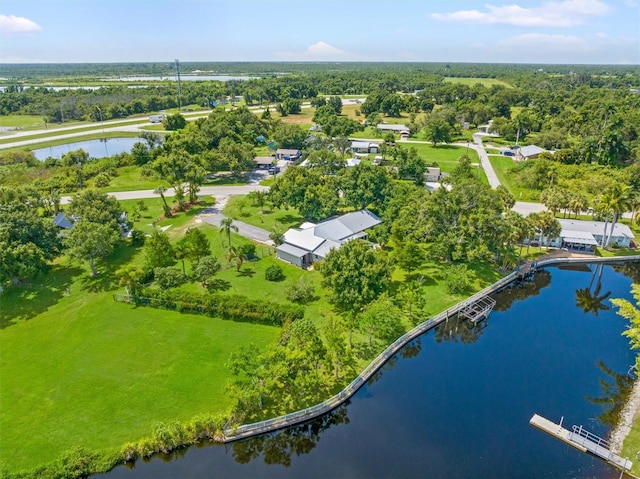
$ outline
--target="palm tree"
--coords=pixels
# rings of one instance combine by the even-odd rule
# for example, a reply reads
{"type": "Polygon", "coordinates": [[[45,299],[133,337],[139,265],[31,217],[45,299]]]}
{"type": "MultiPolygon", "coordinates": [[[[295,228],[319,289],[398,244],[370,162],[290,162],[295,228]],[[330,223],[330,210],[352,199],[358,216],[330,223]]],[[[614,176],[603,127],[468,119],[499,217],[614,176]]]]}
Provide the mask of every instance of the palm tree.
{"type": "Polygon", "coordinates": [[[167,203],[167,202],[164,194],[167,190],[166,186],[160,185],[159,186],[155,188],[153,192],[154,194],[158,194],[161,196],[163,203],[164,212],[166,217],[170,217],[171,215],[171,210],[167,203]]]}
{"type": "Polygon", "coordinates": [[[606,234],[606,228],[603,235],[608,237],[602,246],[607,247],[609,244],[616,224],[619,217],[625,212],[632,208],[633,198],[633,192],[629,186],[617,183],[612,185],[606,193],[607,195],[607,203],[613,215],[610,230],[608,236],[606,234]]]}
{"type": "MultiPolygon", "coordinates": [[[[221,222],[219,231],[226,234],[228,238],[228,246],[231,247],[231,230],[238,232],[238,227],[233,224],[233,218],[224,218],[221,222]]],[[[222,238],[221,241],[222,244],[222,238]]]]}
{"type": "Polygon", "coordinates": [[[247,260],[247,256],[239,249],[230,245],[227,255],[227,261],[236,263],[236,271],[239,272],[242,265],[245,260],[247,260]]]}
{"type": "Polygon", "coordinates": [[[600,262],[595,268],[590,282],[587,288],[576,290],[576,305],[586,313],[592,313],[597,316],[600,311],[606,311],[611,308],[603,303],[611,295],[610,291],[602,295],[600,295],[602,284],[601,282],[604,265],[600,262]],[[591,288],[597,276],[597,280],[595,288],[592,294],[591,288]]]}

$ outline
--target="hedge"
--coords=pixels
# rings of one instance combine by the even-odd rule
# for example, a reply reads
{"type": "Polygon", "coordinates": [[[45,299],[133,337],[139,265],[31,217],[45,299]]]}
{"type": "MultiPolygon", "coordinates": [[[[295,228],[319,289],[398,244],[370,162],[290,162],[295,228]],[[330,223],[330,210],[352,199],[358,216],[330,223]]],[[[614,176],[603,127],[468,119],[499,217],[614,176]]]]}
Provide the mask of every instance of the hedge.
{"type": "Polygon", "coordinates": [[[229,295],[211,294],[206,294],[175,290],[159,290],[150,288],[144,290],[144,297],[138,296],[130,296],[130,300],[136,305],[167,309],[198,314],[203,314],[220,317],[224,319],[276,326],[281,326],[286,323],[301,319],[304,315],[304,308],[298,305],[278,303],[251,298],[236,294],[229,295]]]}

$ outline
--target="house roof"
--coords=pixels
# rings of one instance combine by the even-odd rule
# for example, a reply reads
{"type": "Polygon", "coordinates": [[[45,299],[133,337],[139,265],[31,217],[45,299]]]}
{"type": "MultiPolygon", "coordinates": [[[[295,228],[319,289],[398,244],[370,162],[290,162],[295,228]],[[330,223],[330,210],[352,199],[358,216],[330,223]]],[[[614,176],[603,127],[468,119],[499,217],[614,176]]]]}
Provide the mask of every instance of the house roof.
{"type": "Polygon", "coordinates": [[[337,240],[343,240],[374,226],[380,224],[382,220],[366,209],[349,213],[333,219],[322,222],[315,229],[315,234],[328,239],[337,240]]]}
{"type": "Polygon", "coordinates": [[[333,249],[341,247],[341,243],[336,242],[331,240],[325,240],[320,246],[313,251],[313,254],[322,258],[325,258],[329,252],[333,249]]]}
{"type": "Polygon", "coordinates": [[[326,239],[323,237],[319,237],[314,234],[314,227],[302,230],[298,229],[290,229],[285,232],[284,237],[284,242],[304,249],[308,251],[313,251],[326,239]]]}
{"type": "Polygon", "coordinates": [[[59,212],[55,217],[52,222],[57,226],[64,229],[72,229],[73,227],[73,223],[68,219],[66,217],[64,212],[59,212]]]}
{"type": "MultiPolygon", "coordinates": [[[[589,233],[592,235],[597,235],[602,236],[604,233],[605,222],[595,221],[586,221],[567,219],[558,219],[558,220],[562,227],[561,237],[565,237],[565,231],[567,236],[579,237],[578,233],[589,233]]],[[[634,238],[634,234],[628,226],[619,222],[614,225],[613,236],[618,237],[626,237],[632,239],[634,238]]],[[[611,223],[607,223],[607,234],[609,234],[611,223]]]]}
{"type": "Polygon", "coordinates": [[[352,167],[354,167],[360,164],[362,160],[358,158],[350,158],[346,160],[346,164],[345,165],[347,168],[352,167]]]}
{"type": "Polygon", "coordinates": [[[441,172],[439,167],[426,167],[425,174],[430,175],[440,175],[440,171],[441,172]]]}
{"type": "Polygon", "coordinates": [[[256,156],[258,157],[254,157],[254,162],[259,165],[271,165],[273,162],[275,158],[271,156],[256,156]]]}
{"type": "Polygon", "coordinates": [[[300,228],[293,228],[284,233],[284,243],[301,250],[312,252],[318,256],[323,257],[332,249],[338,247],[347,240],[365,237],[364,230],[381,223],[380,219],[374,214],[367,210],[359,210],[317,224],[311,223],[303,223],[300,228]]]}
{"type": "Polygon", "coordinates": [[[528,145],[530,146],[521,147],[519,150],[518,154],[523,157],[529,157],[538,155],[541,153],[548,151],[536,145],[528,145]]]}
{"type": "Polygon", "coordinates": [[[300,150],[294,149],[277,149],[276,152],[277,155],[293,156],[297,156],[301,154],[300,150]]]}
{"type": "Polygon", "coordinates": [[[566,242],[582,244],[595,245],[597,246],[599,243],[595,239],[591,233],[579,232],[581,231],[562,230],[561,235],[562,239],[566,242]]]}
{"type": "Polygon", "coordinates": [[[354,149],[367,149],[369,148],[371,144],[369,142],[365,141],[352,141],[351,144],[351,148],[354,149]]]}
{"type": "Polygon", "coordinates": [[[400,132],[405,131],[409,132],[410,130],[407,126],[400,124],[392,124],[382,123],[377,125],[377,129],[391,131],[400,132]]]}
{"type": "Polygon", "coordinates": [[[290,244],[284,243],[276,247],[276,251],[283,252],[292,256],[300,258],[306,255],[309,251],[302,249],[290,244]]]}

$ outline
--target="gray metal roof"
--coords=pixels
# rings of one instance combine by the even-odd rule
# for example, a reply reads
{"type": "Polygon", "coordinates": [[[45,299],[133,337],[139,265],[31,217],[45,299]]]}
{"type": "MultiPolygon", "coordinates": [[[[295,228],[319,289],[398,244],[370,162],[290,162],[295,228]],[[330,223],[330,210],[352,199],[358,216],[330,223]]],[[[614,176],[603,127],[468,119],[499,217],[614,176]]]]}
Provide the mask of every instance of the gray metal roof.
{"type": "Polygon", "coordinates": [[[254,161],[256,164],[263,165],[269,165],[273,163],[275,159],[274,157],[268,156],[256,156],[258,157],[254,157],[254,161]]]}
{"type": "Polygon", "coordinates": [[[533,156],[538,155],[541,153],[548,151],[536,145],[528,145],[530,146],[521,147],[519,150],[519,155],[523,157],[529,157],[533,156]]]}
{"type": "Polygon", "coordinates": [[[318,247],[325,239],[324,237],[320,237],[314,234],[315,227],[302,230],[298,229],[290,229],[285,232],[284,237],[284,242],[309,251],[312,251],[318,247]]]}
{"type": "Polygon", "coordinates": [[[294,149],[277,149],[276,152],[279,155],[293,156],[297,156],[301,154],[300,150],[294,149]]]}
{"type": "Polygon", "coordinates": [[[382,130],[392,131],[399,132],[406,131],[410,131],[410,130],[407,126],[399,124],[392,124],[382,123],[377,125],[377,129],[382,130]]]}
{"type": "Polygon", "coordinates": [[[313,251],[313,255],[314,254],[322,258],[325,258],[329,252],[333,249],[340,248],[341,245],[342,244],[331,240],[325,240],[320,246],[313,251]]]}
{"type": "MultiPolygon", "coordinates": [[[[561,236],[563,236],[566,230],[568,236],[570,236],[576,232],[591,233],[589,234],[602,236],[604,233],[605,222],[595,221],[585,221],[569,219],[558,219],[559,222],[562,228],[561,236]]],[[[634,234],[627,225],[617,222],[614,228],[613,236],[620,237],[634,238],[634,234]]],[[[611,227],[611,223],[607,223],[607,235],[608,235],[611,227]]]]}
{"type": "Polygon", "coordinates": [[[66,217],[64,212],[59,212],[53,220],[53,223],[57,226],[61,228],[68,229],[72,229],[73,227],[73,223],[68,219],[66,217]]]}
{"type": "Polygon", "coordinates": [[[302,249],[290,244],[284,243],[276,248],[276,251],[285,253],[295,257],[301,258],[302,257],[309,253],[309,251],[302,249]]]}

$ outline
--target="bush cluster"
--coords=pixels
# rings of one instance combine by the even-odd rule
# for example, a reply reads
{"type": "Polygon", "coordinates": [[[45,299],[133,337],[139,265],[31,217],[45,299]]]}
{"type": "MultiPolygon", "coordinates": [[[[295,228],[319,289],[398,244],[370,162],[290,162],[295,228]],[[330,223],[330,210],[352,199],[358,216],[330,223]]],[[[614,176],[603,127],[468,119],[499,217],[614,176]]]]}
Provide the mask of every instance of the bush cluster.
{"type": "Polygon", "coordinates": [[[272,265],[267,268],[265,272],[265,279],[273,282],[280,281],[284,280],[285,276],[282,268],[278,265],[272,265]]]}
{"type": "Polygon", "coordinates": [[[175,290],[163,290],[145,289],[144,293],[145,297],[132,296],[133,302],[138,305],[174,310],[184,312],[214,316],[220,317],[224,319],[276,326],[281,326],[285,323],[300,319],[304,316],[304,308],[298,305],[283,304],[256,299],[252,299],[242,295],[214,295],[175,290]]]}

